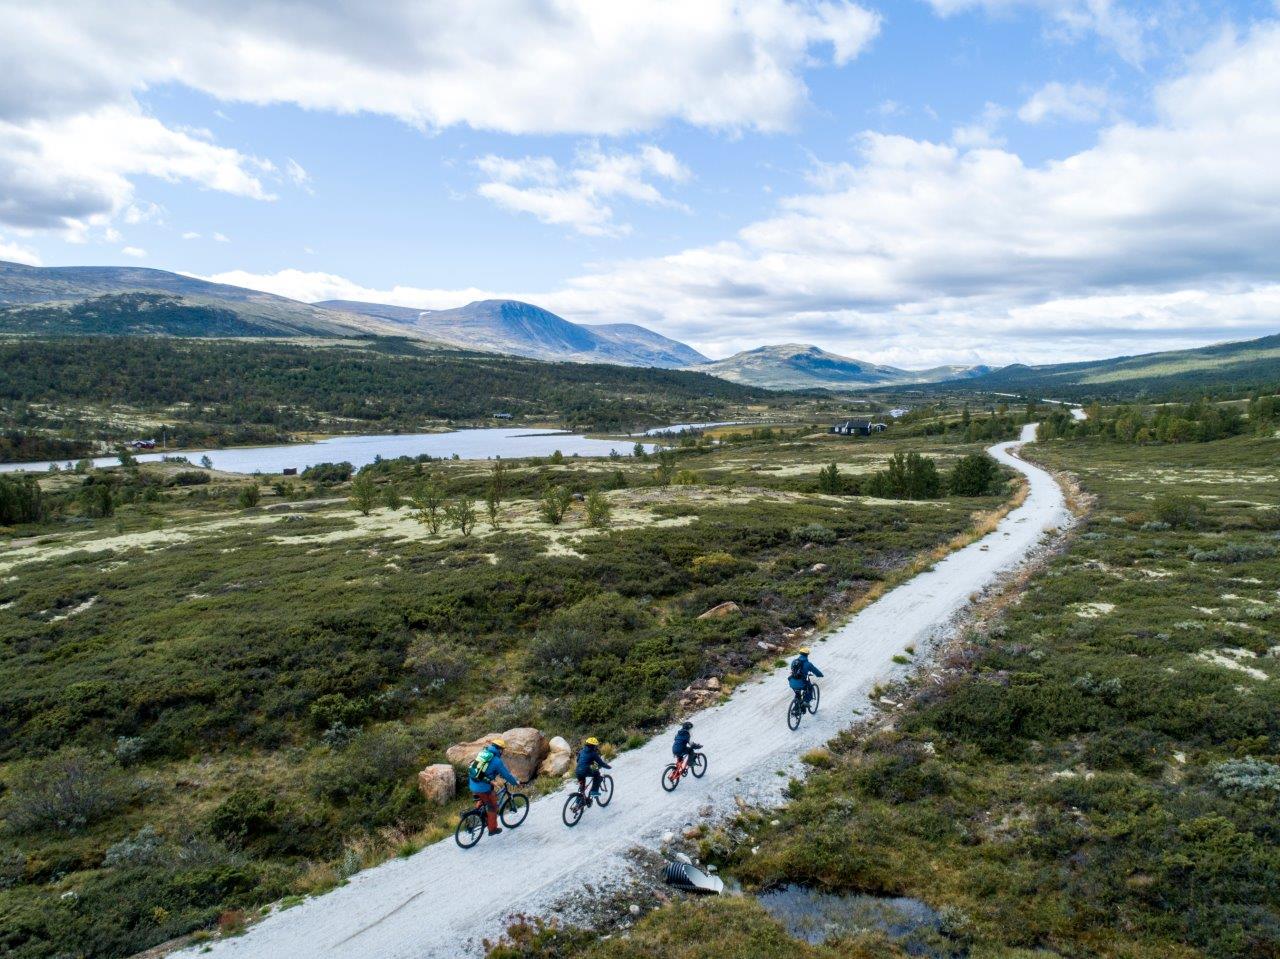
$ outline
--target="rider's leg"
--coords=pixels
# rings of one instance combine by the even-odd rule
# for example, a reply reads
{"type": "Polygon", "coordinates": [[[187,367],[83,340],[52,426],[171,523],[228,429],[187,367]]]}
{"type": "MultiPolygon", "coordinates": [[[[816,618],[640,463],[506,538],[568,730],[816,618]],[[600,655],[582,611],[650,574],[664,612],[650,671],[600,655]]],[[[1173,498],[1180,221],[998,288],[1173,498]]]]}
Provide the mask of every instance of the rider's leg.
{"type": "Polygon", "coordinates": [[[594,772],[591,777],[592,781],[591,791],[590,795],[592,799],[598,798],[601,782],[601,774],[597,772],[594,772]]]}
{"type": "Polygon", "coordinates": [[[487,792],[476,794],[477,801],[485,810],[488,830],[491,835],[499,831],[498,826],[498,819],[497,815],[498,809],[495,791],[491,789],[487,792]]]}

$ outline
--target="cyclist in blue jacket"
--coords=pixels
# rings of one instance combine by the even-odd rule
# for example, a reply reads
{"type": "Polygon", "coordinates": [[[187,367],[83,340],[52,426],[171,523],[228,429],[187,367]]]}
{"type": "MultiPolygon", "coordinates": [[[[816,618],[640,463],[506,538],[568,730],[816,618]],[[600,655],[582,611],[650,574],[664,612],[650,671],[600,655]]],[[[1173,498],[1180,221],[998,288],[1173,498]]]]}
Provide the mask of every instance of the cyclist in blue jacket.
{"type": "Polygon", "coordinates": [[[495,835],[503,831],[498,825],[498,807],[494,784],[495,779],[500,778],[513,785],[520,785],[520,780],[510,772],[501,759],[501,754],[506,745],[504,739],[496,738],[482,748],[468,769],[468,786],[478,805],[485,809],[489,835],[495,835]]]}
{"type": "Polygon", "coordinates": [[[672,747],[672,752],[678,762],[683,759],[691,760],[694,751],[700,748],[700,744],[691,742],[691,730],[693,726],[692,722],[684,721],[676,734],[672,747]]]}
{"type": "Polygon", "coordinates": [[[601,781],[600,769],[607,769],[612,768],[603,758],[600,752],[600,744],[598,739],[593,736],[587,738],[578,754],[575,772],[578,780],[580,794],[585,791],[587,777],[591,778],[591,788],[589,796],[586,801],[588,806],[592,805],[593,801],[598,798],[601,781]]]}
{"type": "Polygon", "coordinates": [[[819,677],[824,677],[822,671],[809,661],[809,648],[803,648],[798,651],[798,656],[792,661],[788,679],[789,687],[801,695],[806,708],[812,699],[813,689],[808,677],[812,675],[819,677]]]}

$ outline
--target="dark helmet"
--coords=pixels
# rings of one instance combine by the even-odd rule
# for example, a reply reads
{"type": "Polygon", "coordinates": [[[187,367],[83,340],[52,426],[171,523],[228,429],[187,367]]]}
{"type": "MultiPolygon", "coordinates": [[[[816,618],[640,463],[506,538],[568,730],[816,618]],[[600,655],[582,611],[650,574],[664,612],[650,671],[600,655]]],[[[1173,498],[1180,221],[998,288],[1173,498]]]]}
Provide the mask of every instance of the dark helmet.
{"type": "Polygon", "coordinates": [[[681,724],[681,728],[685,730],[691,730],[693,727],[693,723],[689,721],[686,721],[681,724]]]}

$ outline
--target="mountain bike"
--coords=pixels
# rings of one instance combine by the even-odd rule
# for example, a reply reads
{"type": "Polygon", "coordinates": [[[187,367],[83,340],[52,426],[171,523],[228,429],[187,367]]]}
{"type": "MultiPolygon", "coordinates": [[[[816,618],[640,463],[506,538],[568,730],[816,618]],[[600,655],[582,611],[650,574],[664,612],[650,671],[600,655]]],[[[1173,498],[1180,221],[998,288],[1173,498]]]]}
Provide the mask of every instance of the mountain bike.
{"type": "MultiPolygon", "coordinates": [[[[575,791],[566,799],[562,812],[562,818],[566,826],[571,828],[579,822],[585,810],[590,803],[590,799],[580,789],[575,791]]],[[[595,798],[595,802],[602,808],[608,806],[613,797],[613,779],[609,774],[601,775],[601,780],[598,794],[595,798]]]]}
{"type": "MultiPolygon", "coordinates": [[[[486,832],[487,817],[484,805],[478,801],[476,805],[460,814],[459,822],[455,830],[455,841],[461,848],[468,849],[477,844],[486,832]]],[[[498,795],[498,816],[505,827],[515,829],[523,823],[528,814],[530,802],[527,794],[510,792],[508,785],[504,783],[498,795]]]]}
{"type": "Polygon", "coordinates": [[[665,791],[672,792],[678,787],[680,780],[691,773],[696,778],[700,778],[705,774],[707,767],[707,759],[702,752],[696,751],[689,757],[682,757],[678,762],[668,764],[663,773],[661,781],[662,787],[665,791]]]}
{"type": "Polygon", "coordinates": [[[820,690],[817,683],[811,683],[811,697],[806,707],[802,690],[796,690],[792,700],[788,706],[787,723],[791,730],[797,730],[806,711],[810,714],[817,714],[820,697],[820,690]]]}

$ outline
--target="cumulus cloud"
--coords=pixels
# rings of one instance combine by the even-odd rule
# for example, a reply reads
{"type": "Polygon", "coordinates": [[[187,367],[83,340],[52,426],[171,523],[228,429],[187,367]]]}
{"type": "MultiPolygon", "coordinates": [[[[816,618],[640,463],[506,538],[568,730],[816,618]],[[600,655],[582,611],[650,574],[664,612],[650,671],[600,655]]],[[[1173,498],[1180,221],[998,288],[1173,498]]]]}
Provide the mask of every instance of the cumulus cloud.
{"type": "Polygon", "coordinates": [[[1018,118],[1026,123],[1037,124],[1047,120],[1058,119],[1076,122],[1092,122],[1098,120],[1109,103],[1109,96],[1105,89],[1080,83],[1065,84],[1051,81],[1032,94],[1018,110],[1018,118]]]}
{"type": "Polygon", "coordinates": [[[144,249],[134,246],[126,246],[119,251],[124,255],[136,258],[144,258],[147,254],[144,249]]]}
{"type": "Polygon", "coordinates": [[[4,236],[0,236],[0,260],[19,263],[32,266],[41,266],[41,260],[36,251],[19,243],[7,240],[4,236]]]}
{"type": "MultiPolygon", "coordinates": [[[[1280,26],[1269,24],[1216,42],[1196,56],[1183,74],[1156,88],[1150,123],[1116,122],[1100,131],[1093,146],[1065,158],[1032,164],[1006,148],[962,146],[868,132],[859,137],[857,155],[818,167],[809,191],[782,199],[773,215],[749,225],[727,241],[659,257],[622,262],[574,278],[556,289],[518,294],[580,322],[641,322],[717,356],[763,342],[812,341],[838,351],[912,366],[981,356],[989,362],[1033,361],[1102,356],[1276,332],[1280,308],[1280,165],[1280,113],[1280,26]]],[[[554,177],[552,167],[534,163],[530,176],[554,177]]]]}
{"type": "Polygon", "coordinates": [[[1153,21],[1135,14],[1117,0],[927,0],[936,12],[943,16],[976,9],[995,14],[1007,13],[1022,8],[1038,11],[1048,18],[1051,27],[1049,32],[1069,41],[1088,35],[1094,35],[1112,47],[1124,59],[1135,64],[1141,63],[1149,53],[1149,33],[1153,21]]]}
{"type": "Polygon", "coordinates": [[[448,309],[478,300],[494,298],[530,298],[529,294],[502,293],[474,288],[452,289],[419,288],[398,285],[386,290],[365,286],[338,275],[324,272],[286,269],[267,274],[238,270],[198,277],[212,282],[229,284],[276,294],[305,302],[314,302],[336,299],[373,302],[422,309],[448,309]]]}
{"type": "Polygon", "coordinates": [[[630,231],[629,225],[616,222],[609,200],[626,199],[650,205],[678,206],[650,182],[656,179],[679,183],[689,178],[689,171],[669,152],[650,144],[634,152],[602,152],[597,145],[579,151],[572,166],[565,170],[551,157],[527,157],[515,159],[490,155],[479,158],[475,165],[488,179],[478,187],[477,194],[510,211],[531,214],[544,223],[564,225],[586,235],[621,235],[630,231]]]}
{"type": "MultiPolygon", "coordinates": [[[[0,87],[0,222],[21,228],[66,230],[72,240],[130,206],[137,175],[188,180],[201,187],[265,200],[265,173],[311,191],[310,175],[292,158],[282,167],[216,145],[209,132],[173,130],[143,115],[134,96],[144,88],[180,83],[223,101],[263,104],[291,103],[310,110],[387,115],[425,129],[462,125],[510,133],[616,134],[654,128],[671,119],[716,129],[776,131],[787,127],[808,98],[802,72],[820,62],[847,64],[876,36],[880,17],[848,0],[762,0],[746,5],[720,0],[694,4],[673,0],[631,5],[565,0],[542,4],[489,0],[460,4],[436,0],[394,0],[376,5],[312,4],[301,17],[293,0],[121,0],[112,4],[81,0],[50,4],[0,0],[0,57],[6,80],[0,87]]],[[[552,222],[586,223],[593,213],[589,202],[557,214],[555,198],[509,196],[552,222]]]]}
{"type": "Polygon", "coordinates": [[[172,129],[134,107],[109,107],[87,113],[51,119],[33,119],[21,124],[0,119],[0,223],[27,229],[64,230],[76,235],[123,212],[132,223],[157,218],[159,209],[152,204],[134,202],[134,176],[146,175],[172,181],[188,181],[202,187],[256,199],[272,199],[259,177],[265,162],[213,143],[198,133],[172,129]]]}
{"type": "Polygon", "coordinates": [[[222,100],[255,103],[292,103],[308,109],[386,114],[422,127],[468,126],[512,133],[617,133],[651,128],[672,118],[707,127],[778,129],[787,126],[807,95],[801,72],[815,60],[844,64],[863,50],[879,30],[879,16],[846,0],[758,0],[750,5],[717,0],[693,4],[675,0],[626,5],[573,0],[537,4],[492,0],[461,4],[436,0],[392,0],[375,6],[342,4],[310,5],[303,17],[291,0],[167,0],[124,0],[108,5],[88,0],[47,4],[1,0],[0,14],[8,27],[0,44],[8,81],[0,92],[0,116],[13,120],[78,113],[128,101],[134,90],[167,82],[182,83],[222,100]]]}

